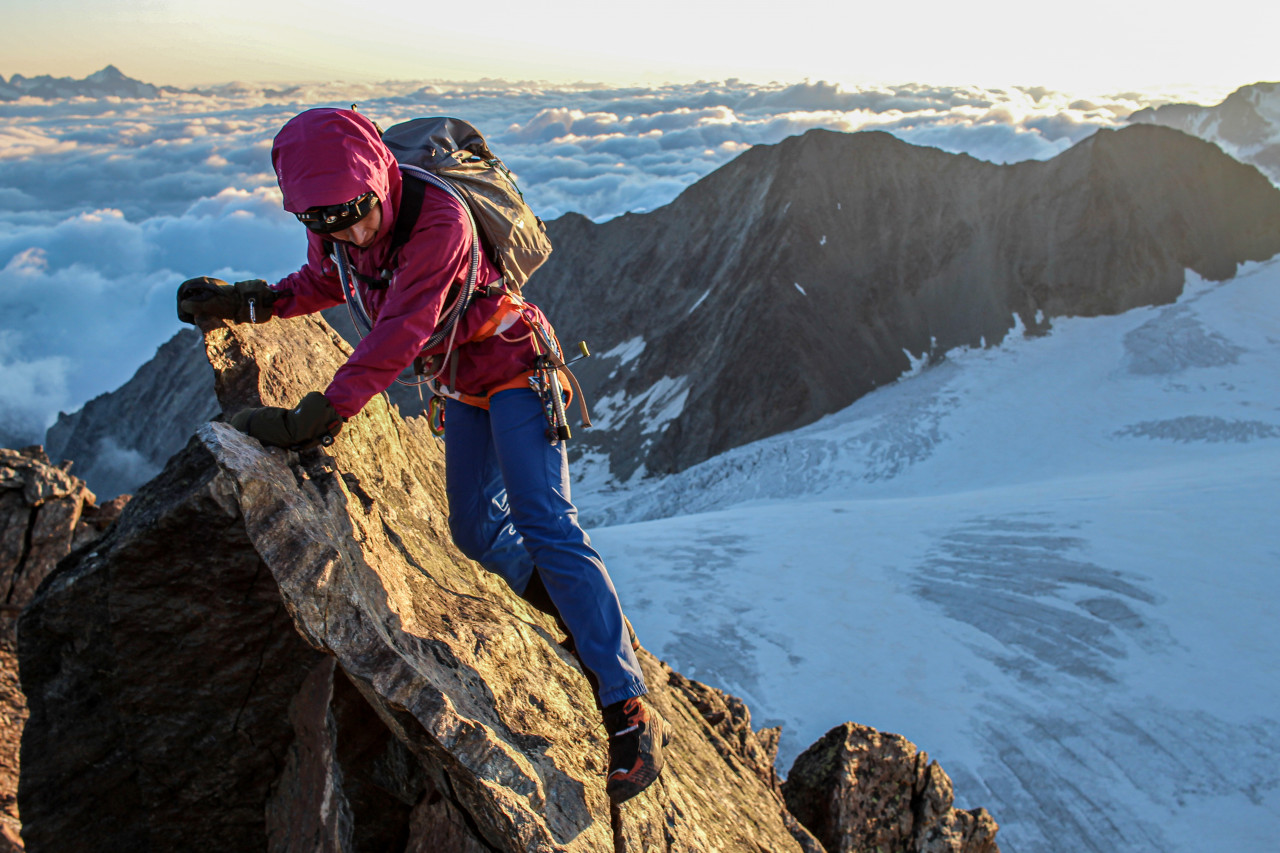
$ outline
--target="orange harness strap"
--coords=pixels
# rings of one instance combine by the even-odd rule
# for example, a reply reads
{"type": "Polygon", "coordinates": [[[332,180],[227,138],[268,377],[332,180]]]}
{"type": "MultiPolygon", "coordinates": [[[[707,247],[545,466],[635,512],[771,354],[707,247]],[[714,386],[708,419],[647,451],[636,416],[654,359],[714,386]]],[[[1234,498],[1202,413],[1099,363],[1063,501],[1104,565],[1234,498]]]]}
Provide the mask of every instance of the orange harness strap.
{"type": "MultiPolygon", "coordinates": [[[[485,340],[506,331],[518,322],[527,322],[536,341],[551,353],[555,351],[541,333],[541,329],[526,316],[523,310],[523,299],[504,292],[495,311],[464,343],[471,343],[485,340]]],[[[498,392],[519,388],[532,388],[530,379],[543,371],[535,369],[521,373],[514,378],[491,389],[485,395],[471,395],[446,389],[433,382],[432,392],[439,396],[444,396],[474,406],[488,410],[490,406],[490,398],[498,392]]],[[[561,359],[557,359],[556,371],[565,395],[564,405],[566,409],[577,396],[584,425],[591,426],[582,397],[578,390],[576,378],[561,359]]]]}
{"type": "Polygon", "coordinates": [[[465,343],[482,341],[507,330],[523,317],[521,306],[510,294],[504,293],[500,299],[497,307],[494,312],[476,331],[465,343]]]}
{"type": "MultiPolygon", "coordinates": [[[[520,374],[516,377],[491,389],[484,395],[470,395],[459,392],[450,392],[444,395],[463,403],[488,410],[490,406],[490,397],[502,391],[522,388],[531,389],[529,379],[542,371],[532,370],[520,374]]],[[[566,386],[566,407],[572,400],[574,395],[571,387],[566,386]]]]}

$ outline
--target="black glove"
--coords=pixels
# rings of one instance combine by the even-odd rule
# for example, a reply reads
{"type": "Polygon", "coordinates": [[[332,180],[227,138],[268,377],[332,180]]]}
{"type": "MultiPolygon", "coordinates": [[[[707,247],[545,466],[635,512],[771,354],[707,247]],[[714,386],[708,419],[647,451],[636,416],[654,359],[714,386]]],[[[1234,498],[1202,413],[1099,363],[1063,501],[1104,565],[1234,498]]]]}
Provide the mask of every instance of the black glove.
{"type": "Polygon", "coordinates": [[[321,443],[329,444],[340,431],[344,421],[322,393],[313,391],[304,396],[300,404],[291,410],[279,407],[264,407],[247,409],[239,412],[230,419],[231,426],[257,439],[265,445],[283,447],[293,450],[311,449],[321,443]]]}
{"type": "Polygon", "coordinates": [[[197,316],[210,316],[238,323],[254,322],[263,323],[272,318],[272,305],[281,294],[271,289],[265,280],[257,279],[244,281],[231,285],[219,279],[208,277],[199,277],[182,282],[177,293],[178,317],[181,322],[194,323],[197,316]]]}
{"type": "Polygon", "coordinates": [[[273,305],[282,293],[271,288],[265,280],[258,279],[235,282],[234,287],[241,300],[242,307],[236,318],[236,322],[265,323],[273,317],[273,305]]]}
{"type": "Polygon", "coordinates": [[[235,287],[219,279],[208,277],[200,277],[184,281],[179,287],[177,293],[177,307],[178,317],[181,322],[194,323],[196,315],[217,317],[224,319],[234,319],[240,306],[240,298],[235,287]]]}

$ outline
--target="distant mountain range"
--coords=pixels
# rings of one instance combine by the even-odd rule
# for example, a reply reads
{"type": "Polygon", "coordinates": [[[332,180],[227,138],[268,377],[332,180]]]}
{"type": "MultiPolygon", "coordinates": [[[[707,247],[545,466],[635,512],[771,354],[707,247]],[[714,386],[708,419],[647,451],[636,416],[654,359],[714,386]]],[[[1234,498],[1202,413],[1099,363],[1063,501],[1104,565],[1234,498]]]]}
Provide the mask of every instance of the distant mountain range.
{"type": "Polygon", "coordinates": [[[0,101],[10,101],[25,97],[52,99],[79,97],[116,97],[136,99],[158,98],[164,91],[178,91],[169,87],[159,87],[127,77],[115,65],[109,65],[103,69],[79,80],[67,77],[57,78],[47,75],[28,78],[16,73],[7,81],[0,75],[0,101]]]}
{"type": "MultiPolygon", "coordinates": [[[[599,354],[575,366],[597,421],[596,429],[575,431],[573,446],[594,481],[679,471],[734,447],[813,422],[958,345],[993,345],[1019,326],[1033,334],[1045,332],[1055,316],[1112,314],[1177,298],[1189,268],[1212,280],[1231,278],[1239,263],[1280,254],[1280,191],[1251,166],[1238,163],[1213,145],[1168,128],[1140,125],[1099,133],[1050,161],[997,165],[903,142],[885,133],[841,134],[817,129],[771,146],[757,146],[687,189],[673,203],[646,214],[630,214],[599,225],[572,213],[548,224],[556,250],[526,291],[550,315],[566,345],[584,337],[599,354]]],[[[166,378],[153,395],[134,383],[60,419],[48,436],[52,457],[75,459],[89,484],[102,498],[133,487],[122,474],[161,465],[214,410],[210,389],[206,407],[184,397],[171,378],[180,374],[207,386],[207,366],[182,360],[202,359],[197,346],[173,343],[138,373],[166,378]],[[180,408],[140,446],[129,428],[144,404],[148,419],[181,396],[180,408]],[[103,447],[128,466],[93,461],[103,447]],[[109,482],[95,480],[95,469],[116,471],[109,482]]],[[[420,410],[416,394],[392,392],[408,414],[420,410]]],[[[344,334],[341,309],[327,315],[344,334]]]]}
{"type": "Polygon", "coordinates": [[[1175,128],[1218,144],[1239,160],[1259,166],[1274,182],[1280,182],[1280,82],[1261,82],[1240,88],[1215,107],[1192,104],[1172,104],[1140,110],[1130,117],[1130,122],[1156,124],[1175,128]]]}

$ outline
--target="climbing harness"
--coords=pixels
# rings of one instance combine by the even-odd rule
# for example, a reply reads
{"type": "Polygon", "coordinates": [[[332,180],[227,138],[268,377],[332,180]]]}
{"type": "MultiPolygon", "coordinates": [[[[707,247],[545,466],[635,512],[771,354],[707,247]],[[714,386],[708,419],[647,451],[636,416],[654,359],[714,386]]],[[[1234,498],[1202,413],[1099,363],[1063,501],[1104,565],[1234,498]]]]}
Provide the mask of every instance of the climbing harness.
{"type": "MultiPolygon", "coordinates": [[[[439,437],[444,431],[444,397],[488,409],[490,397],[502,390],[529,387],[541,396],[548,421],[548,439],[553,443],[570,438],[565,409],[576,395],[584,427],[591,425],[582,391],[562,356],[559,342],[525,305],[519,288],[552,251],[542,221],[533,215],[508,169],[488,148],[486,141],[472,125],[454,118],[416,119],[388,129],[382,139],[398,160],[403,179],[401,200],[387,257],[394,259],[410,236],[421,208],[425,186],[430,184],[449,194],[464,210],[472,231],[470,266],[466,283],[446,300],[445,318],[422,347],[423,352],[445,345],[443,353],[414,359],[414,380],[395,379],[399,384],[418,388],[420,399],[424,385],[433,397],[424,407],[430,430],[439,437]],[[527,324],[537,358],[533,369],[480,395],[468,395],[456,391],[457,346],[505,334],[520,321],[527,324]],[[502,293],[494,312],[467,340],[456,340],[457,324],[477,294],[488,296],[502,293]],[[477,285],[482,239],[502,278],[478,289],[477,285]],[[571,388],[563,387],[562,376],[567,377],[571,388]]],[[[344,243],[333,242],[332,253],[352,321],[361,339],[372,330],[373,322],[361,298],[357,282],[375,290],[387,287],[394,273],[391,269],[380,270],[378,276],[366,276],[353,268],[344,243]]],[[[317,226],[325,227],[348,216],[364,197],[332,211],[326,210],[317,226]]],[[[584,343],[578,344],[584,358],[590,355],[584,343]]]]}

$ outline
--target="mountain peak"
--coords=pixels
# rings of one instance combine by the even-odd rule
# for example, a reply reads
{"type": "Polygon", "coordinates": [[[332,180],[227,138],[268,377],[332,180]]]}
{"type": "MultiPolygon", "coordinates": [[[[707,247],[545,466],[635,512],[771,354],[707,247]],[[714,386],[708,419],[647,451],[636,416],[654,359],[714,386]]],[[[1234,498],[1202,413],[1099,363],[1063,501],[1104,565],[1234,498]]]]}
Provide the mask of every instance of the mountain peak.
{"type": "Polygon", "coordinates": [[[751,150],[697,182],[662,209],[597,225],[549,223],[557,251],[537,276],[538,302],[567,334],[590,340],[604,354],[635,338],[646,342],[642,354],[623,363],[601,356],[577,371],[587,398],[653,401],[618,411],[581,436],[583,450],[611,458],[611,475],[624,482],[642,465],[648,474],[677,472],[734,446],[811,422],[898,378],[917,359],[960,347],[999,343],[1014,326],[1044,332],[1056,316],[1109,314],[1177,299],[1189,268],[1214,281],[1230,278],[1241,261],[1266,259],[1280,252],[1280,193],[1256,169],[1233,160],[1214,145],[1168,128],[1136,126],[1098,134],[1050,160],[1001,165],[908,143],[881,132],[848,134],[819,130],[751,150]],[[613,274],[608,290],[583,289],[603,257],[611,259],[613,274]]]}
{"type": "Polygon", "coordinates": [[[1280,82],[1258,82],[1237,89],[1217,105],[1210,106],[1188,103],[1175,103],[1138,110],[1129,117],[1130,123],[1163,125],[1217,142],[1230,154],[1261,169],[1275,181],[1280,181],[1280,82]]]}
{"type": "Polygon", "coordinates": [[[86,82],[94,82],[98,83],[125,80],[130,79],[113,64],[109,64],[101,70],[89,75],[85,79],[86,82]]]}

